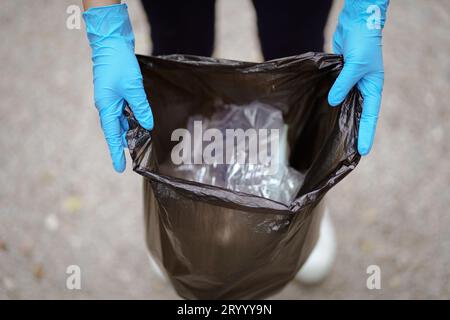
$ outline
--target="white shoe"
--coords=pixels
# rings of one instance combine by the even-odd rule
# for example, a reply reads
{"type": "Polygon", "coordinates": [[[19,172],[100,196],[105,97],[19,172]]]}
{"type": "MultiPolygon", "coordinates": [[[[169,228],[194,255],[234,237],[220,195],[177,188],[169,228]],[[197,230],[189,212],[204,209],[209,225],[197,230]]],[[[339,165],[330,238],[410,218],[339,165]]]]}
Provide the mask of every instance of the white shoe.
{"type": "Polygon", "coordinates": [[[167,278],[166,277],[159,266],[154,259],[150,253],[148,253],[148,256],[150,264],[152,271],[158,278],[164,282],[167,282],[167,278]]]}
{"type": "Polygon", "coordinates": [[[295,277],[300,283],[308,285],[314,285],[319,283],[325,279],[325,278],[330,272],[334,263],[336,254],[336,243],[335,234],[329,213],[328,208],[326,208],[321,222],[319,238],[313,250],[300,270],[295,277]]]}

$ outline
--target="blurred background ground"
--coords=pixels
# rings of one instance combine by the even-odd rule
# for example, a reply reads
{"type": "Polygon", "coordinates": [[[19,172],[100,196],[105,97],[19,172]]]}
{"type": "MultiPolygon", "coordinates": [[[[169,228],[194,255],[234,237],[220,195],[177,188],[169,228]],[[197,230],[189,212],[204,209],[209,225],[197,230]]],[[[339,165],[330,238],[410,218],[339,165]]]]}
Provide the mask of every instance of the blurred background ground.
{"type": "MultiPolygon", "coordinates": [[[[92,80],[90,54],[84,31],[66,29],[67,7],[80,2],[58,0],[44,1],[16,0],[3,2],[0,14],[0,120],[0,298],[76,299],[81,298],[178,298],[172,289],[159,282],[149,268],[144,241],[141,207],[141,178],[130,169],[121,176],[114,174],[92,101],[92,80]],[[78,264],[82,271],[82,290],[69,291],[65,286],[67,265],[78,264]]],[[[386,78],[381,117],[373,150],[347,178],[331,191],[328,198],[338,236],[338,256],[332,274],[321,286],[305,288],[293,282],[274,298],[306,299],[315,298],[363,299],[394,298],[450,298],[450,150],[449,141],[450,111],[448,106],[450,77],[449,58],[450,2],[446,0],[412,1],[391,1],[384,39],[386,78]],[[366,268],[373,264],[381,266],[382,290],[368,290],[366,268]]],[[[244,60],[261,60],[251,1],[245,0],[218,0],[215,56],[244,60]]],[[[136,36],[137,52],[148,54],[151,48],[146,21],[139,2],[129,0],[129,5],[136,36]]],[[[332,34],[341,1],[333,6],[327,29],[327,40],[332,34]]]]}

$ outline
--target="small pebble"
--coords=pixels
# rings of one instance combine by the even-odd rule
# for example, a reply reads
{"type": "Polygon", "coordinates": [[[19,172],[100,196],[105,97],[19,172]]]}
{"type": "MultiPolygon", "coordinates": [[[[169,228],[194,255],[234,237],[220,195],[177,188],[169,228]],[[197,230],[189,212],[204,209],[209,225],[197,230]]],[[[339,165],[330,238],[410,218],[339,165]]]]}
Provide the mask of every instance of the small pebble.
{"type": "Polygon", "coordinates": [[[46,217],[45,222],[45,227],[50,231],[56,231],[59,227],[59,222],[58,217],[54,214],[50,214],[46,217]]]}
{"type": "Polygon", "coordinates": [[[5,242],[1,240],[0,241],[0,251],[7,251],[8,248],[7,247],[6,242],[5,242]]]}
{"type": "Polygon", "coordinates": [[[33,274],[36,279],[41,280],[44,276],[44,269],[42,264],[38,264],[34,267],[33,272],[33,274]]]}

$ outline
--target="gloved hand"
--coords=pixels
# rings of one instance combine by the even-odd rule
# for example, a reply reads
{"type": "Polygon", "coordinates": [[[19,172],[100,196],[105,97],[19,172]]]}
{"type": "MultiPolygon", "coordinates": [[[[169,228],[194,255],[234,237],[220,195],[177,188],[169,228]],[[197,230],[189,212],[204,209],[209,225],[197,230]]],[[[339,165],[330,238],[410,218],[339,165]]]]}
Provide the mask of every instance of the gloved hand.
{"type": "Polygon", "coordinates": [[[127,10],[127,4],[114,5],[89,8],[83,15],[86,25],[87,34],[92,51],[94,82],[94,94],[95,104],[99,112],[100,120],[111,156],[114,168],[118,172],[123,172],[126,166],[124,152],[126,145],[125,135],[128,129],[128,123],[123,114],[124,106],[128,103],[140,125],[147,130],[153,129],[153,116],[143,86],[143,81],[139,65],[134,52],[134,37],[127,10]]]}
{"type": "Polygon", "coordinates": [[[346,0],[343,8],[340,14],[338,23],[333,40],[333,51],[337,54],[342,54],[344,58],[344,66],[340,74],[329,92],[328,101],[331,106],[337,106],[343,101],[355,83],[363,96],[363,109],[359,127],[358,140],[358,152],[362,155],[368,154],[372,146],[381,102],[381,97],[384,79],[384,71],[382,53],[382,31],[385,21],[389,0],[346,0]]]}

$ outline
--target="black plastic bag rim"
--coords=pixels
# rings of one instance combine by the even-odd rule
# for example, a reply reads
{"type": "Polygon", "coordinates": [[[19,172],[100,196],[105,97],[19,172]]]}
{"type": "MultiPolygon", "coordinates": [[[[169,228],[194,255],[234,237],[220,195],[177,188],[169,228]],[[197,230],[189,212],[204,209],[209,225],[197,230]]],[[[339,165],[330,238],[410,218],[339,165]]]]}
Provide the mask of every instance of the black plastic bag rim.
{"type": "MultiPolygon", "coordinates": [[[[192,55],[177,54],[153,56],[148,56],[137,54],[136,55],[139,61],[143,61],[146,63],[151,62],[151,60],[159,60],[160,62],[175,63],[179,66],[181,64],[188,66],[196,65],[195,66],[219,68],[233,70],[234,73],[238,70],[242,72],[259,72],[276,67],[290,67],[294,64],[302,62],[304,60],[310,60],[313,58],[317,58],[317,52],[308,52],[302,54],[270,60],[262,62],[253,62],[219,58],[209,57],[203,57],[192,55]],[[254,69],[253,67],[258,67],[254,69]]],[[[320,58],[316,62],[321,62],[320,59],[325,61],[331,58],[337,59],[340,63],[336,66],[336,70],[341,70],[343,63],[343,56],[341,55],[330,53],[322,53],[320,58]]],[[[319,68],[326,67],[319,64],[319,68]]]]}
{"type": "MultiPolygon", "coordinates": [[[[233,191],[228,189],[169,176],[165,176],[151,171],[146,168],[133,163],[133,170],[137,173],[154,182],[163,184],[186,197],[226,207],[244,211],[275,214],[293,214],[314,203],[328,190],[334,186],[353,170],[362,156],[356,151],[347,155],[342,164],[333,171],[334,179],[318,185],[312,190],[298,197],[288,205],[264,197],[233,191]]],[[[247,62],[232,60],[179,54],[160,56],[149,56],[137,55],[141,63],[151,63],[152,60],[156,60],[160,63],[165,63],[177,65],[184,64],[190,67],[195,66],[220,68],[243,72],[260,72],[268,69],[284,67],[292,67],[293,64],[300,63],[304,60],[314,59],[319,69],[332,65],[331,71],[338,71],[342,68],[343,62],[342,55],[330,54],[322,54],[318,58],[315,53],[309,52],[304,54],[262,62],[247,62]],[[327,60],[331,58],[337,59],[339,63],[330,64],[327,60]]],[[[125,112],[132,120],[127,137],[132,135],[132,131],[138,129],[146,132],[139,140],[138,144],[151,143],[151,132],[140,127],[129,108],[125,112]]],[[[349,101],[361,95],[355,86],[338,108],[349,108],[349,101]]],[[[134,161],[132,147],[130,152],[134,161]]]]}

